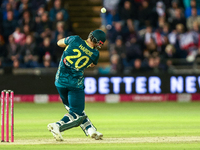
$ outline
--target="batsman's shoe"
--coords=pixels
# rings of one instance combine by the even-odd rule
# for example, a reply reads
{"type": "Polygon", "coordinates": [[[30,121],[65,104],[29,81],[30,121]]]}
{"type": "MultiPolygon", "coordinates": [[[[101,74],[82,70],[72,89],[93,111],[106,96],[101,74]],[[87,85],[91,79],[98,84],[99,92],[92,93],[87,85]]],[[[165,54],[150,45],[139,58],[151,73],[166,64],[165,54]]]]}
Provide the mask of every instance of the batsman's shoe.
{"type": "Polygon", "coordinates": [[[103,134],[97,131],[96,132],[97,134],[95,138],[97,140],[101,139],[103,136],[103,134]]]}
{"type": "Polygon", "coordinates": [[[102,138],[103,136],[103,134],[97,131],[93,128],[92,127],[88,129],[88,133],[90,137],[96,139],[94,140],[98,140],[102,138]]]}
{"type": "Polygon", "coordinates": [[[50,125],[49,123],[47,127],[48,129],[53,135],[57,142],[58,141],[63,141],[63,138],[59,130],[59,125],[58,125],[55,123],[50,123],[50,125]]]}
{"type": "Polygon", "coordinates": [[[91,138],[95,138],[97,135],[96,130],[92,128],[89,128],[88,131],[88,133],[91,138]]]}

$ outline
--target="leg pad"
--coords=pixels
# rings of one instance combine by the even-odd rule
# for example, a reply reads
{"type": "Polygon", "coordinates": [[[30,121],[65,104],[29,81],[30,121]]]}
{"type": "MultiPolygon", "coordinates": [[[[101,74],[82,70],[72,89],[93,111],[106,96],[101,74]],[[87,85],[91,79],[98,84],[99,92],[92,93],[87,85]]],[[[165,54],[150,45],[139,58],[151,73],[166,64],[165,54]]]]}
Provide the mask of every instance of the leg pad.
{"type": "Polygon", "coordinates": [[[59,129],[60,131],[61,132],[62,132],[71,128],[79,126],[87,117],[86,115],[82,116],[77,116],[77,118],[72,121],[71,119],[69,122],[68,122],[61,125],[59,129]]]}

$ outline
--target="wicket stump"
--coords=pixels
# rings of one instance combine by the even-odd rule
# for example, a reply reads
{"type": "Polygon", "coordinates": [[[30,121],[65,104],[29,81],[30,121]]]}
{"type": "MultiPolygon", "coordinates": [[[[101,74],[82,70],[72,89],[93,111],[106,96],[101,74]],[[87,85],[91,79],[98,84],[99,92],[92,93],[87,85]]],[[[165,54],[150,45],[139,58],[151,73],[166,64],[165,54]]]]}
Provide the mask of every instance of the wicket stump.
{"type": "Polygon", "coordinates": [[[4,111],[5,108],[4,104],[5,105],[4,103],[6,102],[6,142],[9,142],[9,101],[10,103],[11,119],[11,142],[14,142],[14,92],[10,90],[3,90],[1,93],[1,142],[4,142],[5,141],[4,138],[4,111]]]}

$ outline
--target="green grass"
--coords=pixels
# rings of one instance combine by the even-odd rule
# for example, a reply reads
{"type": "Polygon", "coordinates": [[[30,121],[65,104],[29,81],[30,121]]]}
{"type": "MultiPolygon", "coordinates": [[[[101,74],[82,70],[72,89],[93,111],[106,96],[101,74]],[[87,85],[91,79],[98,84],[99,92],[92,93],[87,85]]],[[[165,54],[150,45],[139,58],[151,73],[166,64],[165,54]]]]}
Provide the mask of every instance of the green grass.
{"type": "Polygon", "coordinates": [[[73,149],[84,150],[92,150],[96,149],[98,150],[102,149],[107,150],[131,149],[138,150],[188,150],[186,149],[196,150],[200,150],[200,103],[196,102],[190,103],[166,102],[161,103],[119,103],[115,104],[99,103],[86,103],[86,113],[100,132],[104,133],[104,139],[100,141],[95,141],[86,137],[80,128],[74,128],[64,132],[63,137],[65,141],[63,142],[55,142],[51,133],[46,128],[48,123],[54,122],[60,120],[66,112],[66,111],[61,103],[38,104],[28,103],[15,103],[15,143],[0,143],[0,150],[15,149],[13,150],[22,149],[47,149],[45,150],[54,149],[61,149],[66,148],[69,150],[73,149]],[[183,141],[169,141],[165,140],[156,142],[155,140],[152,142],[147,140],[151,138],[160,138],[165,138],[174,137],[178,139],[183,137],[189,140],[183,141]],[[133,139],[134,142],[126,142],[121,138],[128,139],[133,139]],[[134,139],[144,139],[149,138],[145,141],[139,141],[141,142],[134,141],[134,139]],[[192,141],[190,139],[193,135],[199,139],[192,141]],[[88,142],[77,142],[76,139],[86,141],[88,142]],[[114,140],[117,139],[122,139],[122,143],[114,140]],[[106,141],[112,140],[111,144],[106,141]]]}

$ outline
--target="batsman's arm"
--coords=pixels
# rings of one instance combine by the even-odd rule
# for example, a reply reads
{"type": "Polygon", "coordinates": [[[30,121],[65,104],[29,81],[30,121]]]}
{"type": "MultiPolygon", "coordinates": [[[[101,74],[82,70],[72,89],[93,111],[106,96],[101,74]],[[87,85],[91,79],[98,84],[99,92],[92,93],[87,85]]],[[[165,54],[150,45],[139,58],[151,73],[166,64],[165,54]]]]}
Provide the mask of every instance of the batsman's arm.
{"type": "Polygon", "coordinates": [[[64,41],[66,39],[64,38],[62,39],[60,39],[57,43],[58,46],[61,47],[66,47],[67,46],[64,41]]]}
{"type": "Polygon", "coordinates": [[[94,67],[95,66],[92,62],[90,65],[90,67],[94,67]]]}
{"type": "Polygon", "coordinates": [[[99,57],[99,53],[98,56],[93,63],[92,63],[87,67],[95,67],[97,65],[99,57]]]}
{"type": "Polygon", "coordinates": [[[87,66],[87,68],[96,66],[92,63],[91,64],[87,66]]]}

